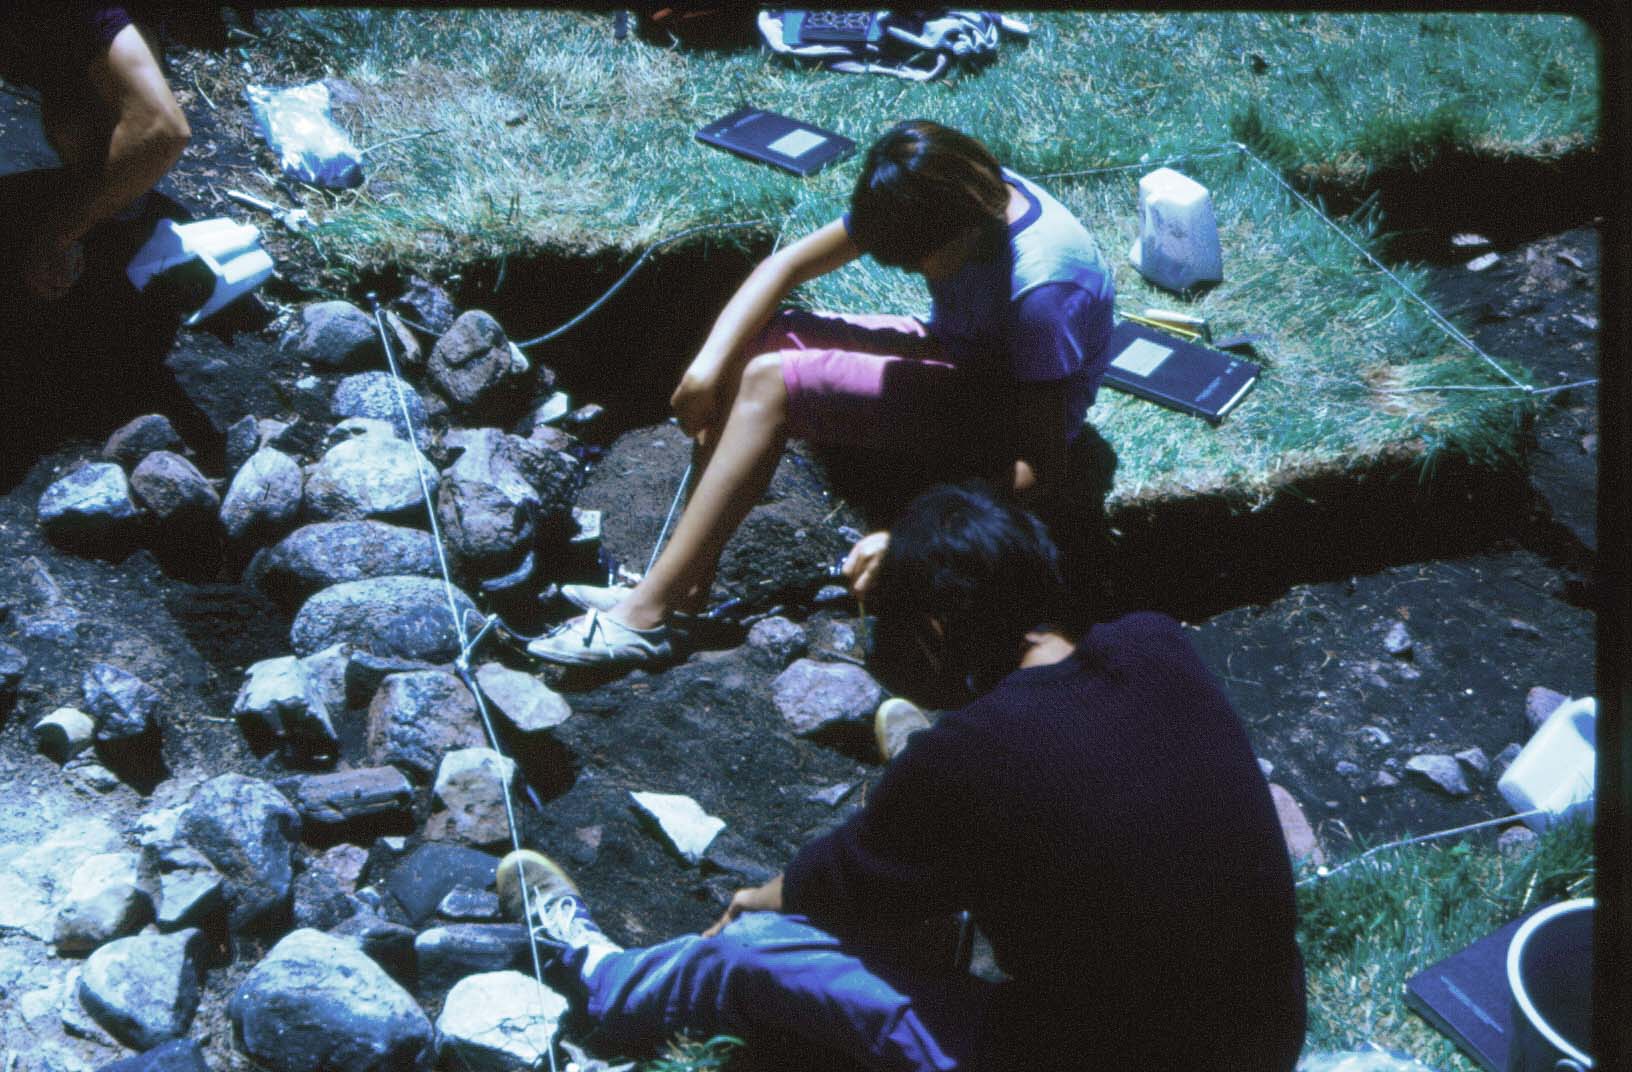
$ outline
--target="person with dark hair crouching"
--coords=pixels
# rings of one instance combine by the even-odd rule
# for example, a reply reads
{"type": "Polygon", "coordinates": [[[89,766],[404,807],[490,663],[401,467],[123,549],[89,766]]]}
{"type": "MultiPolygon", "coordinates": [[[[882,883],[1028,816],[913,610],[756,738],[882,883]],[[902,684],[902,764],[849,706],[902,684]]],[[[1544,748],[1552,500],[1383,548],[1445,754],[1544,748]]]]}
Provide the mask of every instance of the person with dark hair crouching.
{"type": "Polygon", "coordinates": [[[1056,552],[1038,521],[981,486],[942,486],[915,499],[898,521],[877,569],[870,608],[900,663],[894,675],[926,703],[959,705],[906,740],[855,817],[799,851],[781,876],[737,895],[709,930],[646,949],[620,950],[595,926],[584,899],[557,865],[530,849],[509,854],[499,867],[500,894],[514,913],[527,901],[535,938],[561,952],[552,969],[596,1029],[591,1039],[625,1052],[658,1044],[676,1032],[796,1037],[875,1069],[1293,1069],[1306,1023],[1291,869],[1270,795],[1237,716],[1173,619],[1145,612],[1094,626],[1079,640],[1054,625],[1064,609],[1056,552]],[[886,937],[965,909],[990,941],[1005,982],[907,968],[884,952],[886,937]]]}

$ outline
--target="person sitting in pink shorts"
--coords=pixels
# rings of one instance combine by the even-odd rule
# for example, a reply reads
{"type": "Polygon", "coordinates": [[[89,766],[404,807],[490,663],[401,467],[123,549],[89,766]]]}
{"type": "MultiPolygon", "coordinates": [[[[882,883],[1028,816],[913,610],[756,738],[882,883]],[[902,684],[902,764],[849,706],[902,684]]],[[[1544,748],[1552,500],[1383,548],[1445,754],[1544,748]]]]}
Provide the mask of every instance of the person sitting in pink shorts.
{"type": "MultiPolygon", "coordinates": [[[[846,214],[761,261],[729,301],[670,399],[680,425],[696,441],[695,486],[668,544],[640,582],[631,587],[563,586],[565,596],[589,612],[528,645],[531,653],[550,662],[588,666],[643,665],[673,657],[671,615],[704,608],[725,544],[769,484],[787,438],[908,453],[938,462],[937,477],[946,478],[948,458],[969,475],[995,475],[1026,504],[1034,505],[1063,480],[1068,447],[1081,431],[1105,370],[1114,296],[1111,274],[1084,226],[1050,194],[1002,166],[977,139],[928,120],[911,120],[893,126],[868,149],[846,214]],[[794,288],[863,256],[925,277],[933,300],[930,320],[884,315],[856,316],[778,309],[794,288]]],[[[888,541],[886,531],[859,540],[843,566],[855,592],[864,596],[888,541]]]]}

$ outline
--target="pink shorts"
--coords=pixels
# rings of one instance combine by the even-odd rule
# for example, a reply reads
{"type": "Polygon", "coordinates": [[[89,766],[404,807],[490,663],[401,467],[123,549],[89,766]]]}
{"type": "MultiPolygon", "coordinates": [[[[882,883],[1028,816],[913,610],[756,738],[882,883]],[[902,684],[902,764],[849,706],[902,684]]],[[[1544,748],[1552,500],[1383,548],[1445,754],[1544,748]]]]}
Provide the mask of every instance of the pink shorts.
{"type": "Polygon", "coordinates": [[[968,408],[968,377],[947,361],[942,347],[916,318],[890,315],[855,315],[787,310],[778,313],[746,349],[749,356],[778,353],[788,398],[788,434],[822,444],[873,448],[915,446],[933,450],[936,444],[958,433],[961,412],[968,408]]]}

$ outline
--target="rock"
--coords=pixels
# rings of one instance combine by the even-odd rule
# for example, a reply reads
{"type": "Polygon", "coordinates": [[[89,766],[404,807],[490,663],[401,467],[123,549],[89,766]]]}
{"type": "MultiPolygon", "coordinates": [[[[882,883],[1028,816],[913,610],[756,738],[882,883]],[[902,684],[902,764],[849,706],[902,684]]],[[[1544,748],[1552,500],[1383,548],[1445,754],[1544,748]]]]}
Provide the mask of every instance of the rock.
{"type": "Polygon", "coordinates": [[[300,527],[273,547],[257,566],[253,580],[257,587],[285,606],[293,606],[323,588],[347,582],[391,576],[440,576],[433,536],[428,532],[375,520],[318,522],[300,527]]]}
{"type": "Polygon", "coordinates": [[[301,308],[298,325],[289,344],[295,356],[320,367],[331,369],[351,368],[384,362],[373,317],[349,302],[333,300],[308,304],[301,308]]]}
{"type": "Polygon", "coordinates": [[[1501,260],[1500,255],[1494,252],[1487,252],[1467,262],[1466,269],[1471,272],[1482,272],[1495,265],[1501,260]]]}
{"type": "Polygon", "coordinates": [[[228,1010],[244,1051],[255,1061],[274,1072],[388,1072],[428,1068],[433,1048],[433,1027],[410,995],[350,941],[302,928],[284,937],[246,977],[229,1002],[228,1010]]]}
{"type": "Polygon", "coordinates": [[[854,787],[855,783],[851,782],[841,782],[824,788],[818,789],[807,794],[805,798],[810,801],[824,804],[829,807],[836,807],[854,787]]]}
{"type": "Polygon", "coordinates": [[[385,920],[373,911],[361,908],[329,929],[328,933],[353,944],[397,979],[412,979],[414,970],[414,942],[417,935],[412,928],[385,920]]]}
{"type": "Polygon", "coordinates": [[[304,475],[295,460],[281,451],[268,447],[256,451],[234,476],[221,506],[221,522],[228,536],[235,540],[256,540],[285,529],[294,523],[299,514],[303,498],[304,475]]]}
{"type": "Polygon", "coordinates": [[[254,415],[245,415],[228,427],[225,434],[224,455],[228,472],[236,472],[248,459],[253,453],[265,445],[261,432],[261,423],[254,415]]]}
{"type": "Polygon", "coordinates": [[[145,850],[147,858],[155,861],[159,875],[156,902],[156,921],[161,930],[167,931],[199,923],[225,905],[225,879],[202,853],[183,843],[165,846],[152,846],[145,850]]]}
{"type": "MultiPolygon", "coordinates": [[[[347,643],[355,652],[436,662],[450,662],[459,654],[459,642],[443,582],[433,578],[396,576],[341,583],[322,590],[307,600],[297,615],[291,629],[291,645],[298,654],[309,655],[337,643],[347,643]]],[[[480,615],[469,597],[455,588],[452,600],[467,621],[480,622],[480,615]]]]}
{"type": "Polygon", "coordinates": [[[1455,753],[1454,758],[1459,762],[1473,775],[1482,778],[1489,774],[1491,767],[1491,761],[1481,747],[1474,746],[1455,753]]]}
{"type": "Polygon", "coordinates": [[[300,659],[288,655],[251,664],[232,708],[233,716],[259,733],[282,742],[288,753],[302,760],[332,759],[338,752],[338,738],[326,703],[313,686],[300,659]]]}
{"type": "Polygon", "coordinates": [[[481,747],[486,744],[473,697],[455,675],[442,671],[419,671],[389,676],[374,697],[368,712],[368,752],[374,762],[398,765],[421,781],[428,780],[444,754],[453,749],[481,747]]]}
{"type": "Polygon", "coordinates": [[[155,451],[145,456],[135,468],[129,479],[130,487],[136,498],[161,522],[184,521],[194,523],[203,518],[213,519],[220,510],[221,500],[214,487],[192,463],[180,455],[167,451],[155,451]]]}
{"type": "Polygon", "coordinates": [[[565,392],[555,391],[534,407],[528,417],[523,423],[528,433],[540,426],[552,425],[564,419],[572,409],[571,399],[565,392]]]}
{"type": "Polygon", "coordinates": [[[1257,763],[1263,777],[1267,779],[1273,775],[1275,768],[1274,764],[1269,760],[1262,758],[1258,758],[1257,763]]]}
{"type": "Polygon", "coordinates": [[[809,647],[809,639],[806,629],[794,622],[779,615],[759,620],[749,629],[746,645],[772,666],[785,667],[794,660],[804,655],[809,647]]]}
{"type": "Polygon", "coordinates": [[[26,841],[0,842],[0,933],[18,931],[45,943],[52,940],[55,927],[57,901],[68,888],[72,878],[85,859],[98,854],[122,851],[123,844],[118,832],[101,819],[89,818],[63,824],[42,836],[37,834],[26,841]]]}
{"type": "Polygon", "coordinates": [[[358,899],[343,890],[335,876],[326,871],[308,868],[296,878],[293,885],[291,916],[295,927],[327,931],[361,910],[362,906],[358,899]]]}
{"type": "Polygon", "coordinates": [[[1539,836],[1528,827],[1521,824],[1506,828],[1499,836],[1497,842],[1498,851],[1504,856],[1510,858],[1520,858],[1532,852],[1539,843],[1539,836]]]}
{"type": "Polygon", "coordinates": [[[485,312],[473,310],[461,314],[435,344],[427,361],[427,376],[452,407],[455,413],[467,417],[499,416],[517,408],[524,399],[532,378],[528,362],[518,349],[510,344],[499,324],[485,312]]]}
{"type": "Polygon", "coordinates": [[[64,763],[89,747],[93,741],[95,723],[88,714],[73,708],[61,707],[42,718],[33,728],[37,748],[59,763],[64,763]]]}
{"type": "Polygon", "coordinates": [[[342,843],[329,848],[310,864],[311,868],[325,871],[333,875],[340,888],[347,893],[355,893],[369,857],[366,850],[357,845],[342,843]]]}
{"type": "Polygon", "coordinates": [[[1498,778],[1505,773],[1521,753],[1523,746],[1516,742],[1510,742],[1499,751],[1493,761],[1496,772],[1498,778]]]}
{"type": "Polygon", "coordinates": [[[428,422],[428,415],[423,401],[412,386],[397,380],[387,371],[369,371],[346,377],[337,388],[330,407],[332,415],[338,419],[360,417],[389,422],[398,438],[411,442],[416,438],[423,444],[428,422]],[[409,420],[404,419],[402,408],[406,402],[409,420]],[[397,383],[401,383],[401,393],[399,397],[397,383]]]}
{"type": "Polygon", "coordinates": [[[384,656],[366,652],[355,652],[350,655],[345,668],[346,707],[368,707],[385,678],[396,673],[440,669],[436,665],[425,661],[394,656],[384,656]]]}
{"type": "Polygon", "coordinates": [[[1378,749],[1385,748],[1392,744],[1392,738],[1385,730],[1373,725],[1367,725],[1359,728],[1356,732],[1356,736],[1365,747],[1372,749],[1378,749]]]}
{"type": "Polygon", "coordinates": [[[494,886],[498,860],[491,855],[466,847],[437,842],[425,842],[393,869],[386,881],[387,889],[399,903],[410,921],[417,926],[430,919],[445,896],[458,885],[484,890],[494,886]]]}
{"type": "Polygon", "coordinates": [[[533,675],[508,668],[498,663],[486,663],[477,668],[475,675],[477,684],[493,710],[519,732],[525,734],[544,732],[562,724],[572,713],[569,703],[533,675]]]}
{"type": "Polygon", "coordinates": [[[197,1041],[190,1039],[174,1039],[143,1053],[102,1066],[97,1072],[210,1072],[204,1058],[202,1048],[197,1041]]]}
{"type": "Polygon", "coordinates": [[[328,450],[320,461],[308,469],[305,482],[306,509],[313,517],[325,520],[359,520],[368,519],[414,521],[424,516],[425,488],[435,491],[438,476],[433,466],[421,460],[413,446],[389,433],[389,426],[379,422],[361,422],[356,419],[345,423],[377,426],[342,441],[328,450]]]}
{"type": "Polygon", "coordinates": [[[86,788],[98,793],[110,793],[121,785],[118,775],[100,763],[81,757],[64,765],[64,772],[86,788]]]}
{"type": "Polygon", "coordinates": [[[29,660],[23,652],[11,645],[0,642],[0,719],[5,719],[15,702],[18,690],[29,665],[29,660]]]}
{"type": "Polygon", "coordinates": [[[104,663],[96,663],[82,677],[82,691],[86,708],[96,721],[95,739],[99,742],[132,741],[148,734],[157,726],[157,714],[163,699],[154,688],[127,671],[104,663]]]}
{"type": "Polygon", "coordinates": [[[466,923],[431,928],[419,934],[414,944],[421,991],[428,994],[443,991],[461,979],[474,974],[530,966],[531,962],[530,938],[528,928],[518,923],[490,924],[470,924],[466,923]]]}
{"type": "Polygon", "coordinates": [[[801,658],[776,678],[772,685],[773,702],[791,730],[801,736],[809,736],[835,724],[867,722],[887,695],[865,670],[851,664],[819,662],[801,658]]]}
{"type": "Polygon", "coordinates": [[[454,1053],[453,1065],[476,1072],[529,1072],[548,1053],[560,1021],[567,1010],[567,1000],[530,976],[513,970],[478,974],[462,979],[449,993],[436,1023],[442,1054],[454,1053]]]}
{"type": "Polygon", "coordinates": [[[1526,697],[1526,719],[1531,733],[1537,731],[1556,709],[1567,702],[1569,698],[1548,688],[1538,686],[1530,689],[1526,697]]]}
{"type": "Polygon", "coordinates": [[[349,647],[343,644],[335,644],[299,659],[300,666],[314,696],[321,701],[333,720],[343,714],[348,706],[347,678],[352,657],[349,647]]]}
{"type": "Polygon", "coordinates": [[[425,835],[428,839],[461,842],[479,847],[495,845],[508,839],[510,832],[506,804],[517,770],[515,761],[489,748],[478,747],[450,750],[441,759],[433,789],[433,812],[426,823],[425,835]]]}
{"type": "Polygon", "coordinates": [[[458,922],[493,922],[502,919],[502,909],[497,893],[493,891],[477,889],[466,885],[457,885],[438,904],[437,915],[448,920],[458,922]]]}
{"type": "Polygon", "coordinates": [[[116,940],[100,948],[86,961],[79,984],[80,1001],[97,1022],[126,1045],[145,1050],[185,1034],[197,1009],[200,991],[199,959],[203,951],[202,933],[194,928],[167,935],[142,935],[116,940]]]}
{"type": "Polygon", "coordinates": [[[1510,617],[1507,623],[1509,631],[1515,634],[1529,637],[1535,639],[1541,639],[1546,636],[1541,629],[1530,623],[1517,618],[1510,617]]]}
{"type": "Polygon", "coordinates": [[[1277,784],[1271,782],[1269,786],[1289,855],[1294,862],[1306,861],[1317,867],[1325,865],[1325,857],[1318,840],[1302,809],[1288,790],[1277,784]]]}
{"type": "Polygon", "coordinates": [[[706,813],[696,801],[682,795],[635,791],[630,794],[641,811],[654,820],[673,849],[692,865],[699,863],[711,842],[726,825],[724,821],[706,813]]]}
{"type": "Polygon", "coordinates": [[[382,317],[393,347],[392,354],[399,370],[414,372],[422,372],[425,361],[425,353],[417,335],[395,311],[385,310],[382,317]]]}
{"type": "Polygon", "coordinates": [[[407,290],[391,303],[393,308],[414,321],[430,335],[440,335],[446,332],[453,324],[459,312],[444,289],[418,276],[411,276],[407,290]]]}
{"type": "Polygon", "coordinates": [[[225,893],[229,908],[229,925],[234,932],[244,931],[277,916],[287,904],[292,878],[291,852],[300,835],[300,816],[284,797],[267,783],[238,774],[223,774],[206,782],[194,793],[178,821],[178,836],[208,859],[226,879],[225,893]]]}
{"type": "Polygon", "coordinates": [[[1343,760],[1337,762],[1334,769],[1338,775],[1347,778],[1351,778],[1360,775],[1362,772],[1360,767],[1351,761],[1343,760]]]}
{"type": "Polygon", "coordinates": [[[1405,769],[1427,783],[1454,797],[1468,796],[1472,791],[1465,779],[1459,764],[1452,756],[1436,754],[1421,754],[1411,757],[1405,764],[1405,769]]]}
{"type": "Polygon", "coordinates": [[[134,419],[111,434],[100,452],[103,458],[119,464],[128,470],[148,454],[157,451],[180,451],[185,445],[167,417],[160,414],[148,414],[134,419]]]}
{"type": "Polygon", "coordinates": [[[338,825],[365,818],[391,816],[406,819],[412,815],[414,788],[401,771],[388,765],[299,777],[288,780],[289,790],[304,821],[323,825],[338,825]]]}
{"type": "Polygon", "coordinates": [[[1387,771],[1378,771],[1373,776],[1371,784],[1372,788],[1380,790],[1393,788],[1399,785],[1399,779],[1387,771]]]}
{"type": "Polygon", "coordinates": [[[129,485],[123,469],[115,463],[87,463],[51,484],[42,495],[38,504],[38,520],[49,535],[67,537],[86,537],[117,532],[140,516],[140,510],[131,498],[129,485]]]}
{"type": "Polygon", "coordinates": [[[445,470],[437,498],[438,519],[459,559],[471,568],[489,572],[511,565],[531,544],[540,524],[569,537],[572,531],[571,512],[581,479],[580,463],[569,456],[493,428],[449,432],[443,444],[461,453],[445,470]]]}
{"type": "Polygon", "coordinates": [[[58,910],[53,939],[59,954],[86,953],[112,939],[136,930],[152,916],[153,875],[144,872],[140,855],[130,852],[93,855],[82,862],[73,874],[66,897],[58,910]]]}
{"type": "Polygon", "coordinates": [[[1404,622],[1395,621],[1389,628],[1383,640],[1384,649],[1391,655],[1402,659],[1412,657],[1414,642],[1404,622]]]}

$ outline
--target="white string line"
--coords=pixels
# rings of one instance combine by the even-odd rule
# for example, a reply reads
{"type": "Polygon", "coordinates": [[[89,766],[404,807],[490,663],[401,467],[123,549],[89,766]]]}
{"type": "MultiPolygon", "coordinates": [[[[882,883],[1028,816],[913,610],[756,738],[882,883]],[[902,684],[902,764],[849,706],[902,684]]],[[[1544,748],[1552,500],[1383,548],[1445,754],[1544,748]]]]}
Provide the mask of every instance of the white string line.
{"type": "MultiPolygon", "coordinates": [[[[416,471],[421,488],[451,619],[459,642],[460,650],[454,662],[456,672],[473,697],[491,747],[501,758],[508,759],[501,746],[482,693],[470,673],[470,653],[496,622],[497,616],[489,617],[473,639],[468,636],[463,614],[458,606],[442,535],[426,474],[430,464],[419,445],[417,431],[406,400],[406,386],[394,357],[377,298],[370,294],[374,319],[392,379],[393,391],[408,432],[408,441],[416,456],[416,471]]],[[[546,987],[542,966],[531,929],[532,921],[531,896],[527,881],[520,881],[524,918],[528,926],[528,944],[536,979],[541,989],[546,987]]],[[[522,847],[508,783],[503,777],[501,763],[500,788],[513,849],[519,851],[522,847]]],[[[539,1020],[549,1022],[540,991],[534,991],[539,1020]]],[[[552,1072],[556,1069],[553,1040],[546,1050],[552,1072]]]]}
{"type": "Polygon", "coordinates": [[[1536,808],[1508,816],[1487,820],[1450,829],[1399,840],[1375,847],[1334,868],[1321,870],[1296,884],[1298,888],[1327,879],[1372,856],[1383,851],[1464,833],[1492,826],[1512,823],[1536,815],[1549,813],[1547,808],[1536,808]]]}
{"type": "Polygon", "coordinates": [[[654,567],[677,511],[684,496],[693,471],[694,462],[690,462],[683,473],[673,501],[653,547],[646,572],[649,574],[654,567]]]}

